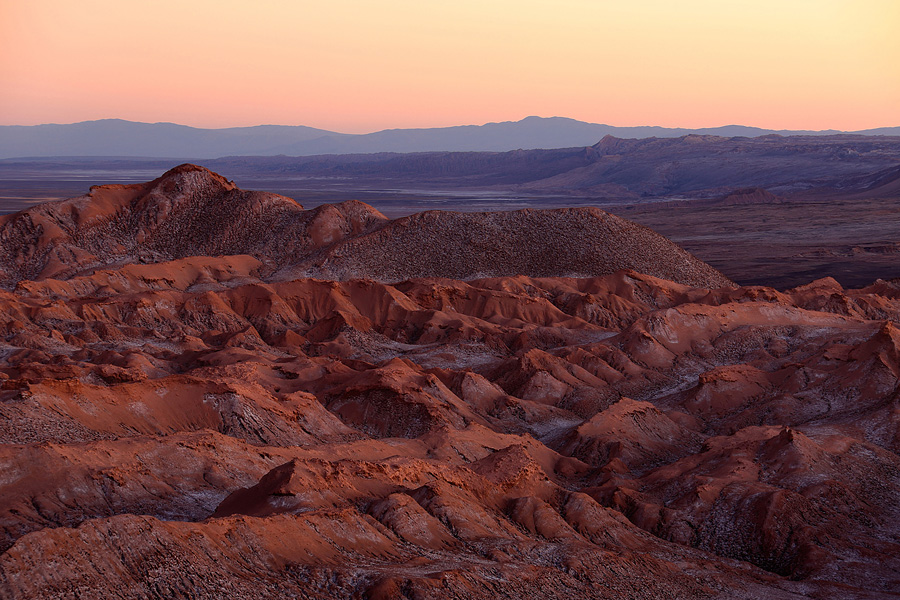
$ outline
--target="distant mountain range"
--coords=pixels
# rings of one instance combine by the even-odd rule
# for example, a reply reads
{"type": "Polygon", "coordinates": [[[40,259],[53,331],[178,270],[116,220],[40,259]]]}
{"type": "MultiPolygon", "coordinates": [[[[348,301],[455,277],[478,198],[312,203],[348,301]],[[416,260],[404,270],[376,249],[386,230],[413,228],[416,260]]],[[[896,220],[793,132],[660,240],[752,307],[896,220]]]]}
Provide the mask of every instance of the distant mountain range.
{"type": "MultiPolygon", "coordinates": [[[[693,134],[674,138],[623,139],[608,135],[592,146],[495,152],[380,153],[301,157],[278,156],[256,157],[230,157],[206,160],[204,165],[240,180],[271,185],[272,181],[302,181],[306,189],[381,190],[389,189],[484,190],[530,195],[567,195],[622,200],[645,198],[714,198],[758,187],[778,196],[866,194],[871,197],[895,197],[900,189],[900,136],[854,136],[848,135],[729,137],[693,134]]],[[[23,162],[5,161],[9,167],[23,162]]],[[[91,159],[70,159],[83,163],[91,159]]]]}
{"type": "Polygon", "coordinates": [[[439,151],[498,151],[582,147],[593,145],[607,134],[622,138],[673,138],[691,134],[754,137],[773,134],[786,135],[830,135],[844,133],[863,135],[900,135],[900,126],[849,132],[835,131],[778,131],[735,125],[698,129],[652,127],[619,127],[584,122],[562,117],[528,117],[520,121],[437,128],[411,129],[392,129],[366,134],[344,134],[310,127],[269,125],[218,129],[203,129],[168,123],[145,123],[111,119],[68,124],[50,124],[31,126],[0,126],[0,158],[86,156],[208,159],[229,156],[300,156],[389,152],[405,153],[439,151]]]}

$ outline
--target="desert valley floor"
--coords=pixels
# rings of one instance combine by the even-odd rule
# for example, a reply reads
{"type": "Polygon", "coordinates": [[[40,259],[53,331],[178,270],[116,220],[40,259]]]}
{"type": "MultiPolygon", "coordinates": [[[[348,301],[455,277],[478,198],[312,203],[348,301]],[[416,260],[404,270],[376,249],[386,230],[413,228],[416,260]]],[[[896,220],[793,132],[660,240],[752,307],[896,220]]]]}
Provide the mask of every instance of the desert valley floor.
{"type": "Polygon", "coordinates": [[[608,598],[900,599],[900,282],[885,277],[853,290],[825,277],[790,289],[740,285],[651,229],[592,207],[468,213],[431,211],[391,220],[361,201],[326,204],[310,210],[277,193],[248,192],[201,166],[183,165],[146,184],[95,186],[89,194],[0,216],[0,598],[608,598]]]}

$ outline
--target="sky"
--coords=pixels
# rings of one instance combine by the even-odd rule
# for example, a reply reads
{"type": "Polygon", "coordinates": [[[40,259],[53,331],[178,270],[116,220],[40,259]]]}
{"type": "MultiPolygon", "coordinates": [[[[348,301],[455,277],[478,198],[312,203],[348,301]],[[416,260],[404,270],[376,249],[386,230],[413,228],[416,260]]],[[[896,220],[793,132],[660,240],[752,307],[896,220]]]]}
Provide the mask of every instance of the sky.
{"type": "Polygon", "coordinates": [[[304,125],[348,133],[362,133],[390,128],[431,127],[518,120],[530,115],[559,116],[619,126],[652,125],[693,128],[737,124],[774,129],[863,129],[900,124],[900,0],[317,0],[176,0],[0,0],[0,125],[67,123],[105,118],[174,123],[211,128],[265,124],[304,125]]]}

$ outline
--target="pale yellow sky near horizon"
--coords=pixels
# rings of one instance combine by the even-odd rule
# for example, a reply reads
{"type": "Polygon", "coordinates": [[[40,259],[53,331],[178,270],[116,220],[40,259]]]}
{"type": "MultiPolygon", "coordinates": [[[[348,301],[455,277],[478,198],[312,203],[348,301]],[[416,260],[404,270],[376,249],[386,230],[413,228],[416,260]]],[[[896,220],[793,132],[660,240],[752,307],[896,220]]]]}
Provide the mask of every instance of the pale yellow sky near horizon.
{"type": "Polygon", "coordinates": [[[900,124],[900,0],[555,0],[458,0],[446,2],[424,0],[238,1],[0,0],[0,124],[64,123],[112,117],[147,122],[168,121],[206,128],[264,124],[304,125],[355,133],[398,127],[427,127],[515,120],[529,115],[560,116],[620,126],[647,125],[698,127],[739,124],[778,129],[861,129],[900,124]]]}

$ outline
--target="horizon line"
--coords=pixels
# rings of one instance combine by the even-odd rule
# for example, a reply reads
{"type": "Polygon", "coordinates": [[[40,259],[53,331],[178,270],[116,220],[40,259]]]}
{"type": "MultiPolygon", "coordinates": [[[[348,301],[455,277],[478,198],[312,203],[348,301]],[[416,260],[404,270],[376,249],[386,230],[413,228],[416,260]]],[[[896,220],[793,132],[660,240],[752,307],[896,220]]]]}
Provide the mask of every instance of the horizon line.
{"type": "Polygon", "coordinates": [[[267,127],[304,128],[317,130],[327,133],[350,136],[361,136],[391,131],[410,131],[446,129],[522,123],[529,120],[564,120],[583,124],[621,129],[650,129],[694,131],[699,130],[711,130],[735,127],[773,132],[816,132],[853,133],[883,129],[899,128],[900,125],[886,125],[854,130],[847,130],[831,128],[823,129],[804,129],[772,128],[736,123],[696,127],[653,125],[615,125],[582,120],[558,115],[547,117],[536,115],[529,115],[518,120],[492,121],[479,124],[474,123],[462,124],[413,127],[391,127],[358,133],[349,133],[308,125],[292,125],[272,123],[261,123],[253,125],[236,125],[217,127],[206,127],[168,121],[141,121],[116,117],[108,117],[63,123],[49,122],[26,125],[18,124],[2,124],[0,127],[24,127],[69,126],[110,121],[146,125],[169,125],[199,130],[216,131],[232,129],[249,129],[267,127]]]}

